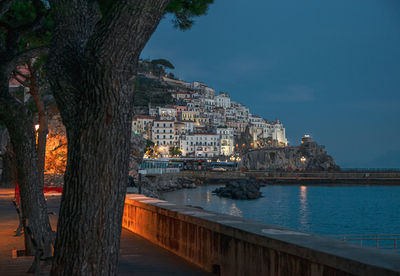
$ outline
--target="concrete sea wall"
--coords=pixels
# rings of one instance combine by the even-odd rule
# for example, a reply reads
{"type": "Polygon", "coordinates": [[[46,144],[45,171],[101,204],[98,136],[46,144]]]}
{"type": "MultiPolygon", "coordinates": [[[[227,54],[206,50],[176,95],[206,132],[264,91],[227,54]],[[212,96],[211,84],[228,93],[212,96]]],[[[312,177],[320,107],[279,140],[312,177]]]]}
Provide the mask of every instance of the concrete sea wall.
{"type": "Polygon", "coordinates": [[[161,200],[146,197],[142,195],[127,195],[123,219],[123,227],[135,233],[193,263],[207,271],[219,275],[310,275],[314,276],[325,275],[400,275],[400,254],[372,248],[362,248],[356,245],[266,224],[237,217],[215,213],[192,207],[180,206],[161,200]]]}
{"type": "Polygon", "coordinates": [[[189,177],[202,179],[204,183],[209,183],[221,182],[220,185],[225,180],[245,178],[253,177],[261,181],[265,184],[299,184],[303,185],[322,184],[356,184],[389,185],[400,185],[400,172],[292,172],[284,171],[280,172],[276,171],[272,172],[258,171],[248,171],[244,172],[232,171],[221,172],[199,171],[182,171],[178,174],[182,177],[189,177]]]}

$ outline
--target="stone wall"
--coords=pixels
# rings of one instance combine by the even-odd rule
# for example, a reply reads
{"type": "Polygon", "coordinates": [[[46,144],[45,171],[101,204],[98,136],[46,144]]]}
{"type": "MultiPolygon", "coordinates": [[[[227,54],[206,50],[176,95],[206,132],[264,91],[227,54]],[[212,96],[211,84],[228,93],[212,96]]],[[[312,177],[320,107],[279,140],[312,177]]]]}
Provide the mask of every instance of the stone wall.
{"type": "Polygon", "coordinates": [[[364,248],[348,243],[299,232],[227,215],[218,214],[195,208],[178,206],[172,203],[139,195],[127,195],[123,219],[123,227],[174,253],[183,258],[216,275],[286,275],[311,275],[315,276],[324,275],[400,275],[400,255],[389,251],[371,248],[364,248]]]}

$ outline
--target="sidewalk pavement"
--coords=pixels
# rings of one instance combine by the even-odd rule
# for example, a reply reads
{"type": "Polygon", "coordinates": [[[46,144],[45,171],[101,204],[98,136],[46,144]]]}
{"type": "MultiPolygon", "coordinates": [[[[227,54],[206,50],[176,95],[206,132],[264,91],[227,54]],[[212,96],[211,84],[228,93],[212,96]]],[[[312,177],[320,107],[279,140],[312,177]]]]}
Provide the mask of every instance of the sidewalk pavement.
{"type": "MultiPolygon", "coordinates": [[[[119,262],[119,275],[125,276],[130,275],[147,276],[158,275],[191,276],[210,275],[208,273],[168,251],[127,230],[123,229],[121,237],[121,242],[119,262]]],[[[14,194],[14,190],[1,188],[0,191],[0,275],[8,276],[27,275],[26,272],[32,263],[34,257],[15,257],[16,251],[24,248],[23,236],[17,237],[14,236],[18,223],[18,217],[12,202],[14,194]]],[[[46,194],[49,212],[54,212],[58,215],[58,209],[60,201],[60,194],[54,194],[48,195],[46,194]]],[[[55,229],[57,216],[50,216],[53,229],[55,229]]],[[[48,275],[50,266],[46,266],[41,275],[48,275]]]]}

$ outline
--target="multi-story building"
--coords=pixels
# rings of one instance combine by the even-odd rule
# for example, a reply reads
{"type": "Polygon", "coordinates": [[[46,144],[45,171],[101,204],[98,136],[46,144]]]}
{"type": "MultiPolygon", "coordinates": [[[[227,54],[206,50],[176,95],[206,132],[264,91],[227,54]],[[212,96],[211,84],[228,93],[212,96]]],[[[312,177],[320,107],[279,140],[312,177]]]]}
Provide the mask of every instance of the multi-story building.
{"type": "Polygon", "coordinates": [[[248,123],[249,115],[249,109],[243,105],[239,103],[238,102],[235,106],[236,111],[235,114],[236,120],[240,122],[248,123]]]}
{"type": "Polygon", "coordinates": [[[245,132],[246,128],[248,125],[248,123],[235,121],[227,121],[226,124],[226,126],[232,128],[234,131],[234,135],[236,136],[240,136],[241,133],[245,132]]]}
{"type": "Polygon", "coordinates": [[[188,92],[176,92],[175,97],[178,100],[190,99],[192,98],[192,94],[188,92]]]}
{"type": "Polygon", "coordinates": [[[179,112],[186,111],[187,111],[187,106],[175,106],[176,114],[177,118],[179,116],[179,112]]]}
{"type": "Polygon", "coordinates": [[[180,147],[183,156],[207,157],[215,157],[219,156],[220,152],[220,146],[219,135],[215,133],[194,133],[196,134],[186,135],[180,142],[180,147]]]}
{"type": "Polygon", "coordinates": [[[251,128],[251,133],[255,135],[254,136],[253,139],[255,143],[257,139],[258,141],[258,138],[266,138],[264,137],[267,130],[267,125],[264,119],[261,117],[254,115],[250,115],[249,118],[249,123],[251,128]]]}
{"type": "Polygon", "coordinates": [[[153,121],[152,132],[152,141],[157,145],[162,147],[163,146],[168,146],[175,145],[176,140],[175,139],[175,131],[174,120],[155,120],[153,121]]]}
{"type": "Polygon", "coordinates": [[[204,105],[205,111],[212,111],[215,107],[216,104],[214,99],[208,98],[204,98],[203,97],[202,102],[204,105]]]}
{"type": "Polygon", "coordinates": [[[195,119],[199,117],[200,113],[197,111],[193,111],[185,110],[187,111],[182,111],[178,113],[178,119],[182,121],[195,121],[195,119]]]}
{"type": "Polygon", "coordinates": [[[226,93],[221,93],[215,97],[216,106],[224,108],[229,108],[231,105],[231,103],[229,95],[226,93]]]}
{"type": "Polygon", "coordinates": [[[225,111],[224,115],[226,119],[226,121],[235,121],[236,118],[235,117],[236,110],[233,108],[227,108],[223,110],[225,111]]]}
{"type": "Polygon", "coordinates": [[[196,117],[194,120],[194,125],[199,126],[205,126],[209,124],[210,120],[208,117],[196,117]]]}
{"type": "Polygon", "coordinates": [[[145,115],[135,115],[132,121],[132,130],[135,134],[139,134],[140,135],[144,138],[146,139],[150,139],[151,135],[152,124],[155,119],[156,119],[155,116],[145,115]]]}
{"type": "Polygon", "coordinates": [[[160,118],[170,120],[176,117],[176,111],[175,107],[171,107],[173,106],[169,107],[157,107],[158,113],[158,115],[160,118]]]}
{"type": "Polygon", "coordinates": [[[234,130],[231,128],[223,127],[219,127],[221,128],[217,128],[217,134],[219,135],[220,143],[220,155],[228,156],[233,155],[234,151],[234,130]]]}
{"type": "Polygon", "coordinates": [[[264,134],[264,138],[272,138],[270,139],[275,140],[282,146],[287,146],[288,144],[287,137],[286,139],[285,129],[282,123],[277,119],[275,122],[267,122],[266,125],[266,133],[264,134]]]}

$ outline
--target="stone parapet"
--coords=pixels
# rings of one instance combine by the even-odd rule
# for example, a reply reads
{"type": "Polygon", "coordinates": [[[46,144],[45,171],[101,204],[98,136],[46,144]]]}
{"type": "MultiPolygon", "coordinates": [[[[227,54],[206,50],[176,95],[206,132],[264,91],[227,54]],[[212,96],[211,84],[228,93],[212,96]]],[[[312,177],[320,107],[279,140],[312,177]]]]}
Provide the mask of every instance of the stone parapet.
{"type": "Polygon", "coordinates": [[[400,254],[373,248],[362,248],[353,244],[287,229],[241,218],[207,211],[201,209],[176,205],[172,203],[139,195],[127,195],[123,219],[123,227],[135,233],[193,263],[207,271],[220,275],[358,275],[400,275],[400,254]]]}

